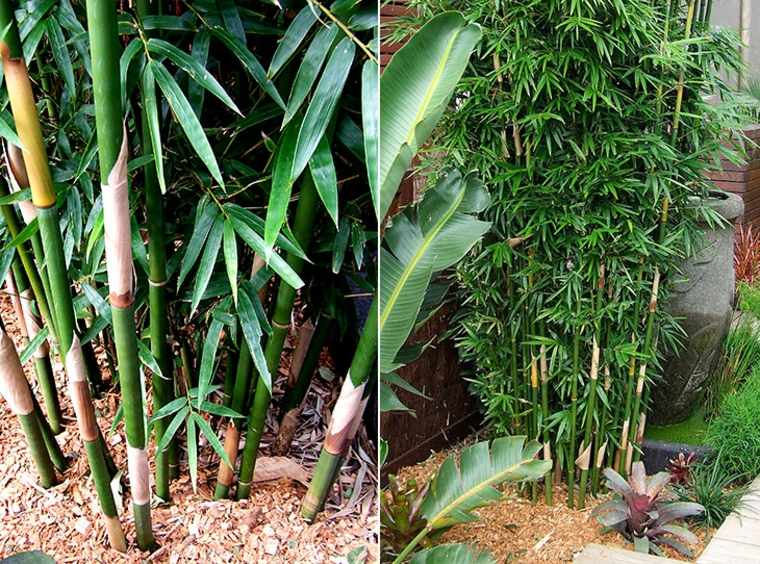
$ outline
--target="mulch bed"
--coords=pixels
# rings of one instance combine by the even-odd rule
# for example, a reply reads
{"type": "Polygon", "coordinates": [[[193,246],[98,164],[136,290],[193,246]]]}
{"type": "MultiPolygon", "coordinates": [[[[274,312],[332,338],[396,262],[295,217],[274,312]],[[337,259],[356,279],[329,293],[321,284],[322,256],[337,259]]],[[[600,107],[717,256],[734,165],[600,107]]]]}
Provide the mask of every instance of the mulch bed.
{"type": "MultiPolygon", "coordinates": [[[[474,511],[481,518],[477,521],[456,525],[436,540],[436,544],[453,543],[468,543],[488,551],[501,563],[559,563],[572,562],[574,556],[588,544],[595,543],[629,549],[633,548],[615,531],[604,532],[601,526],[591,514],[594,507],[610,499],[613,495],[606,493],[595,498],[588,496],[585,510],[576,510],[566,507],[567,491],[564,484],[554,484],[554,504],[548,507],[544,502],[542,493],[538,503],[534,504],[513,486],[502,487],[504,494],[503,500],[474,511]]],[[[400,483],[413,478],[421,485],[432,477],[447,457],[458,452],[465,446],[483,438],[471,437],[449,450],[432,454],[428,459],[414,466],[403,468],[397,473],[400,483]]],[[[714,532],[702,528],[690,527],[700,540],[699,544],[691,547],[696,560],[714,532]]],[[[679,560],[690,561],[672,550],[665,549],[666,556],[679,560]]]]}
{"type": "MultiPolygon", "coordinates": [[[[135,536],[126,475],[126,443],[121,425],[112,436],[107,435],[119,398],[114,392],[95,400],[98,420],[118,468],[123,470],[120,519],[131,547],[125,555],[109,549],[96,498],[68,395],[60,392],[66,430],[56,438],[70,462],[60,484],[46,491],[36,484],[36,473],[27,454],[24,438],[17,422],[4,401],[0,400],[0,558],[26,550],[42,550],[61,563],[80,562],[114,563],[131,562],[241,562],[302,563],[344,562],[350,550],[366,546],[370,562],[376,561],[378,552],[376,490],[378,477],[374,447],[362,430],[345,464],[340,479],[317,522],[308,527],[300,517],[300,502],[306,490],[304,485],[285,479],[255,484],[250,499],[242,502],[212,500],[219,459],[201,436],[199,448],[198,491],[194,493],[184,459],[179,479],[171,483],[172,503],[159,505],[154,495],[153,528],[159,547],[154,553],[141,552],[134,544],[135,536]]],[[[317,459],[331,411],[339,391],[339,379],[327,383],[316,375],[289,456],[310,473],[317,459]]],[[[0,311],[10,334],[18,345],[20,341],[8,295],[0,294],[0,311]]],[[[270,413],[269,426],[261,442],[263,455],[268,455],[277,430],[277,419],[270,413]]],[[[61,364],[54,366],[59,391],[67,390],[61,364]]],[[[214,421],[220,437],[227,421],[214,421]]],[[[35,374],[30,362],[26,367],[27,376],[35,374]]],[[[291,338],[286,356],[293,346],[291,338]]]]}

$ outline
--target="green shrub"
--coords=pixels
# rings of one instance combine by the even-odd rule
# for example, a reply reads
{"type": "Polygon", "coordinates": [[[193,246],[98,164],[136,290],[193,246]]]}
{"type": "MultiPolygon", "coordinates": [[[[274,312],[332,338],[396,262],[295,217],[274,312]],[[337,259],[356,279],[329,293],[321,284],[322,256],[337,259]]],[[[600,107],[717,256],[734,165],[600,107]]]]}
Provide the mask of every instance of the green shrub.
{"type": "Polygon", "coordinates": [[[749,480],[760,474],[760,368],[755,368],[751,376],[738,392],[726,397],[720,407],[720,412],[711,422],[707,431],[707,444],[714,448],[727,473],[740,475],[744,480],[749,480]]]}
{"type": "Polygon", "coordinates": [[[708,528],[716,528],[720,526],[730,513],[740,508],[742,498],[749,488],[745,485],[735,485],[741,477],[731,473],[726,465],[721,463],[721,458],[717,457],[709,460],[699,462],[693,466],[686,484],[674,488],[680,501],[693,502],[698,503],[704,507],[704,512],[693,519],[708,528]]]}
{"type": "Polygon", "coordinates": [[[756,284],[749,284],[745,282],[740,282],[737,286],[739,309],[743,312],[751,313],[756,317],[760,318],[760,285],[756,284]]]}

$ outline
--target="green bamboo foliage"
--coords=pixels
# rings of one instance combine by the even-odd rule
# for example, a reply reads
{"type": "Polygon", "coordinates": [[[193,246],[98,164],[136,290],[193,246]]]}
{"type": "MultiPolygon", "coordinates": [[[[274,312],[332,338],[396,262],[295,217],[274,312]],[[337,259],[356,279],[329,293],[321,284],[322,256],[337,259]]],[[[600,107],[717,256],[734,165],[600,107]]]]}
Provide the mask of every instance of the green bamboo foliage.
{"type": "Polygon", "coordinates": [[[54,467],[44,441],[39,422],[35,413],[33,395],[25,376],[13,342],[2,327],[0,331],[0,393],[9,405],[13,413],[18,417],[20,425],[26,438],[30,455],[36,467],[41,486],[45,488],[51,487],[57,483],[54,467]]]}
{"type": "Polygon", "coordinates": [[[92,60],[99,62],[93,66],[93,85],[106,243],[106,256],[113,331],[119,368],[119,379],[122,392],[128,448],[128,464],[138,546],[145,551],[155,545],[152,529],[150,506],[149,471],[142,382],[137,350],[132,273],[133,268],[127,170],[128,146],[122,111],[119,78],[112,70],[118,63],[120,56],[117,28],[116,6],[108,0],[87,0],[87,14],[92,60]]]}
{"type": "MultiPolygon", "coordinates": [[[[736,160],[737,155],[725,147],[732,136],[743,137],[736,125],[747,120],[747,111],[719,77],[738,69],[737,42],[728,32],[708,26],[712,3],[691,1],[653,3],[648,1],[573,3],[556,0],[504,3],[496,10],[485,0],[463,5],[464,19],[483,26],[483,39],[458,88],[457,110],[445,112],[421,164],[433,178],[443,177],[451,165],[479,171],[492,198],[483,215],[494,226],[473,253],[466,254],[457,272],[461,307],[457,312],[457,344],[462,358],[474,366],[473,388],[497,434],[525,433],[548,444],[556,469],[568,482],[568,506],[582,508],[599,489],[601,469],[609,465],[625,471],[640,455],[652,385],[658,380],[660,350],[677,350],[681,334],[678,323],[656,303],[667,301],[677,264],[701,247],[698,223],[713,219],[713,213],[699,203],[712,187],[705,177],[717,155],[736,160]],[[542,344],[547,356],[547,371],[542,368],[542,344]],[[508,243],[514,237],[523,240],[517,247],[508,243]],[[706,104],[707,97],[722,101],[717,105],[706,104]],[[614,40],[603,30],[616,29],[614,40]]],[[[442,0],[412,2],[420,17],[404,20],[392,34],[393,40],[451,7],[442,0]]],[[[544,496],[551,499],[551,481],[543,481],[544,496]]]]}

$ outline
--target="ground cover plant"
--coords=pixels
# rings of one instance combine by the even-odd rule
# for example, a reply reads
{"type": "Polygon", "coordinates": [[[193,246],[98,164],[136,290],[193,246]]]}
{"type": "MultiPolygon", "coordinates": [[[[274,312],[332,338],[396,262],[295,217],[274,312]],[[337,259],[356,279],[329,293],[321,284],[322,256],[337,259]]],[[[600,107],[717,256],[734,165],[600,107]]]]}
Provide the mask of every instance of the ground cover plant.
{"type": "Polygon", "coordinates": [[[726,397],[721,404],[717,416],[710,421],[706,436],[706,443],[714,449],[725,472],[730,476],[735,476],[744,481],[750,481],[760,474],[760,435],[757,428],[757,418],[760,414],[760,371],[755,367],[746,382],[734,393],[726,397]]]}
{"type": "Polygon", "coordinates": [[[5,369],[0,390],[24,427],[43,488],[59,482],[66,463],[55,440],[61,420],[59,396],[70,395],[110,544],[122,552],[127,544],[110,483],[116,473],[91,400],[107,387],[119,387],[120,407],[107,415],[115,431],[123,422],[128,448],[128,476],[138,547],[154,549],[148,445],[155,447],[155,496],[170,504],[172,483],[184,458],[196,488],[199,452],[207,444],[219,458],[217,497],[248,498],[267,417],[284,415],[302,402],[326,338],[301,339],[307,363],[290,365],[297,377],[288,382],[288,410],[273,409],[272,394],[297,299],[312,324],[332,331],[345,349],[356,352],[347,381],[352,393],[336,404],[303,511],[309,521],[320,511],[362,421],[375,354],[376,307],[370,305],[363,333],[353,298],[374,293],[373,240],[377,225],[370,191],[377,165],[377,104],[376,11],[372,3],[302,3],[284,8],[267,5],[255,10],[232,2],[139,2],[125,7],[105,0],[18,3],[1,0],[0,19],[4,82],[0,99],[0,133],[4,139],[1,276],[16,300],[28,345],[18,352],[3,330],[0,336],[5,369]],[[69,390],[56,389],[50,370],[50,355],[64,363],[69,390]],[[37,401],[19,364],[32,356],[42,402],[37,401]],[[95,346],[104,348],[111,378],[104,378],[94,356],[95,346]],[[227,428],[220,439],[216,425],[227,428]]]}
{"type": "MultiPolygon", "coordinates": [[[[483,37],[458,87],[452,109],[444,115],[422,166],[430,175],[451,165],[478,170],[492,199],[483,216],[493,228],[458,268],[460,310],[454,332],[462,359],[475,368],[470,378],[495,434],[523,433],[543,443],[543,456],[567,477],[570,506],[584,507],[587,493],[599,489],[602,468],[610,465],[626,476],[639,455],[651,389],[659,376],[660,351],[677,349],[681,333],[677,324],[659,305],[678,276],[677,264],[700,247],[699,224],[720,221],[703,203],[712,186],[704,175],[723,157],[739,162],[730,142],[738,138],[749,111],[722,80],[720,72],[734,73],[739,67],[737,38],[731,32],[708,28],[710,2],[683,1],[579,2],[517,0],[499,5],[477,0],[462,8],[466,20],[482,25],[483,37]]],[[[445,0],[412,1],[421,16],[402,19],[392,37],[401,38],[420,21],[454,6],[445,0]]],[[[552,503],[552,481],[547,475],[544,486],[545,501],[552,503]]]]}

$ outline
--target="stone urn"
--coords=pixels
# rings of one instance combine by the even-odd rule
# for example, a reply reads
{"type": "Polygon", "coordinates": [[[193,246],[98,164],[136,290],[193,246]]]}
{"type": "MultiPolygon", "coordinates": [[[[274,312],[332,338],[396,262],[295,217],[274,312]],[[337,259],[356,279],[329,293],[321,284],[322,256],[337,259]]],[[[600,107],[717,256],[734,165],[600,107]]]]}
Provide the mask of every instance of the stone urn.
{"type": "Polygon", "coordinates": [[[731,324],[735,291],[734,253],[735,221],[743,215],[744,204],[741,198],[735,194],[719,191],[710,193],[709,205],[729,222],[724,228],[715,229],[705,226],[705,247],[681,267],[684,281],[674,286],[664,307],[679,320],[686,334],[683,340],[684,349],[675,353],[666,352],[663,361],[663,379],[653,389],[649,422],[659,425],[674,424],[685,420],[699,407],[705,386],[712,373],[720,354],[721,346],[731,324]]]}

